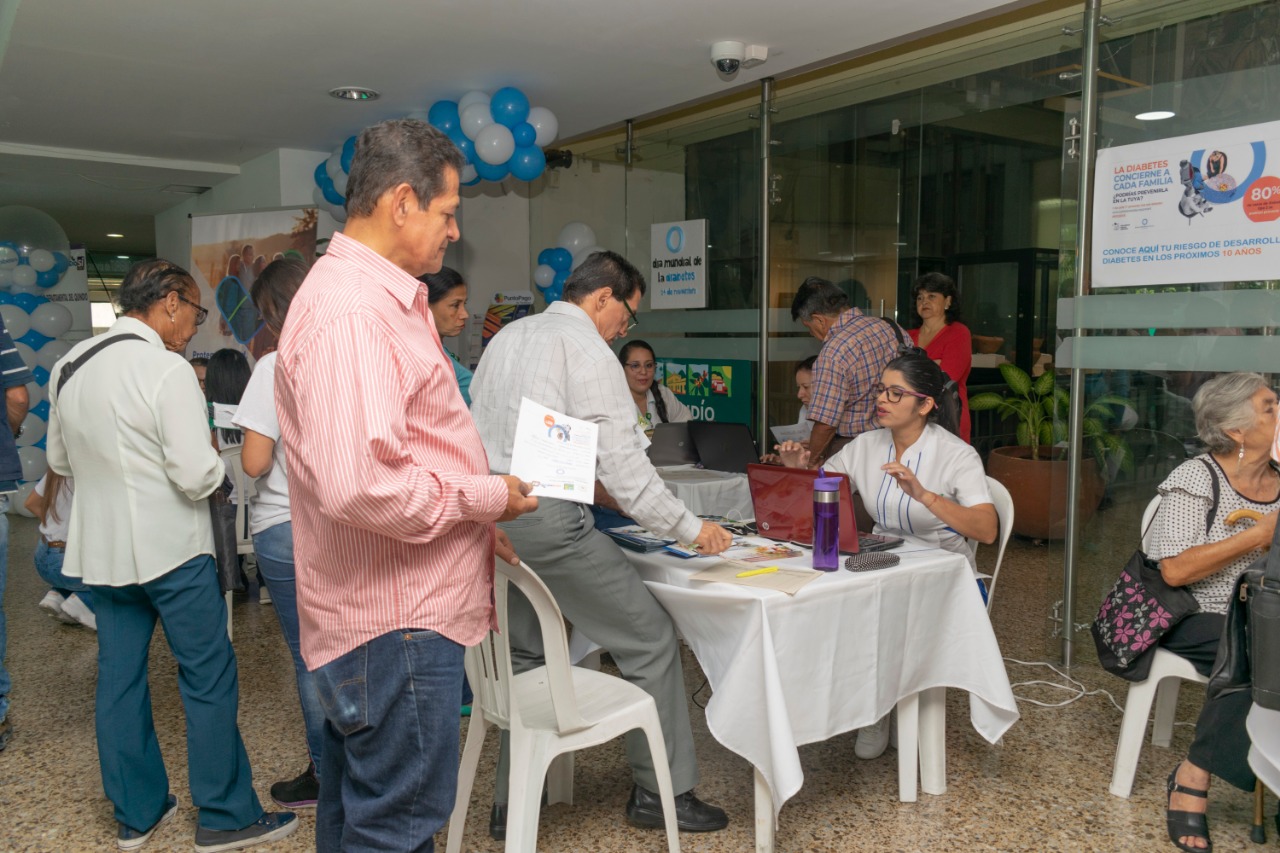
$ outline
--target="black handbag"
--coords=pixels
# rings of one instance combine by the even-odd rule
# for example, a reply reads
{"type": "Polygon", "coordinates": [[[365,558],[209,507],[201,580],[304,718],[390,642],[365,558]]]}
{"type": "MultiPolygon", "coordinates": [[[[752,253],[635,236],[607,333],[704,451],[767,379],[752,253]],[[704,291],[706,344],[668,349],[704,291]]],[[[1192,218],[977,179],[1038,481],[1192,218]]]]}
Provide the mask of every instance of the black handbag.
{"type": "Polygon", "coordinates": [[[1207,689],[1208,698],[1251,688],[1253,701],[1263,708],[1280,711],[1280,527],[1277,527],[1269,553],[1254,562],[1238,577],[1225,619],[1223,632],[1207,689]]]}
{"type": "MultiPolygon", "coordinates": [[[[1102,604],[1091,628],[1100,663],[1108,672],[1130,681],[1143,681],[1148,677],[1156,648],[1162,636],[1185,617],[1201,609],[1190,591],[1183,587],[1172,587],[1164,581],[1158,562],[1150,559],[1140,547],[1132,555],[1102,604]]],[[[1213,490],[1213,499],[1205,519],[1206,535],[1213,525],[1219,501],[1219,485],[1216,472],[1208,462],[1201,460],[1209,468],[1213,490]]]]}

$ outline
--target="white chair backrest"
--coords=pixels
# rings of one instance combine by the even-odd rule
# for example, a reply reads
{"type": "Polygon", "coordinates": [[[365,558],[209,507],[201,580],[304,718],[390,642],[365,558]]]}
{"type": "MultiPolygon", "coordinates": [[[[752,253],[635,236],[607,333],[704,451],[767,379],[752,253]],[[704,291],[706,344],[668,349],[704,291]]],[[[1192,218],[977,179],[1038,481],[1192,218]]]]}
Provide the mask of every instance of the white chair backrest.
{"type": "Polygon", "coordinates": [[[1140,528],[1141,536],[1141,544],[1144,552],[1149,551],[1150,543],[1150,533],[1155,515],[1162,501],[1162,498],[1158,493],[1149,503],[1144,511],[1140,528]]]}
{"type": "Polygon", "coordinates": [[[243,555],[253,553],[253,543],[248,520],[248,501],[257,494],[255,482],[246,475],[242,462],[242,445],[236,445],[221,450],[220,455],[229,465],[236,492],[236,520],[235,527],[237,542],[237,553],[243,555]]]}
{"type": "Polygon", "coordinates": [[[988,609],[989,611],[994,597],[994,590],[1007,545],[1012,533],[1015,512],[1012,498],[1006,487],[994,479],[987,477],[987,483],[999,520],[998,548],[996,561],[992,573],[988,593],[988,609]]]}
{"type": "Polygon", "coordinates": [[[467,674],[473,690],[487,717],[501,727],[516,729],[522,727],[520,708],[513,705],[510,687],[512,677],[507,610],[510,584],[514,584],[533,607],[541,627],[547,688],[560,733],[574,732],[588,727],[578,709],[569,660],[567,636],[562,614],[550,591],[537,575],[523,563],[513,566],[501,560],[495,560],[495,598],[499,627],[499,633],[490,632],[479,645],[469,650],[466,659],[467,674]]]}
{"type": "MultiPolygon", "coordinates": [[[[979,574],[979,577],[987,580],[987,608],[989,612],[994,598],[994,590],[1007,544],[1011,536],[1014,517],[1014,508],[1012,499],[1007,489],[999,482],[988,476],[986,480],[993,504],[996,510],[999,523],[997,558],[990,574],[979,574]]],[[[967,538],[968,545],[976,557],[980,543],[974,538],[967,538]]]]}

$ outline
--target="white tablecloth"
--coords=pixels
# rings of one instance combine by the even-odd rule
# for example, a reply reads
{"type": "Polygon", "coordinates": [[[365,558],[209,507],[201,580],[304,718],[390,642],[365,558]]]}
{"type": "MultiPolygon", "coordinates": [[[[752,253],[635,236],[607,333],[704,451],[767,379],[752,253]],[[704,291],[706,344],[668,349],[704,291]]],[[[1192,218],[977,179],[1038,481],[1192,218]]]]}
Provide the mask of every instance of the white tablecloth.
{"type": "MultiPolygon", "coordinates": [[[[709,729],[720,743],[751,762],[769,785],[775,812],[802,787],[803,775],[797,747],[869,725],[884,716],[901,699],[933,687],[951,687],[969,691],[971,724],[989,741],[996,742],[1019,716],[995,636],[967,562],[960,556],[932,549],[898,550],[903,562],[894,568],[864,573],[823,573],[794,596],[731,584],[692,582],[688,578],[712,558],[682,560],[669,555],[626,553],[692,648],[714,692],[706,710],[709,729]]],[[[807,556],[790,562],[807,566],[807,556]]]]}
{"type": "Polygon", "coordinates": [[[753,508],[746,475],[702,469],[690,465],[659,468],[659,473],[667,487],[694,515],[719,515],[736,520],[750,520],[754,518],[753,508]]]}
{"type": "Polygon", "coordinates": [[[1267,787],[1274,792],[1280,792],[1280,712],[1263,708],[1254,704],[1247,719],[1247,728],[1251,741],[1249,756],[1250,766],[1267,787]]]}

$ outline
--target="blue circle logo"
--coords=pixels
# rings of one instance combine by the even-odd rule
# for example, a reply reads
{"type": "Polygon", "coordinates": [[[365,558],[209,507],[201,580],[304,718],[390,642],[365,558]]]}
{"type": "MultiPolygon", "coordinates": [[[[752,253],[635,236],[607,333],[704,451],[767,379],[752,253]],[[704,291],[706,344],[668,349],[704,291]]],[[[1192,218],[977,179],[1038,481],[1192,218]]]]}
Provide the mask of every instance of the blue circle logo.
{"type": "Polygon", "coordinates": [[[684,235],[681,226],[673,226],[668,231],[666,237],[666,247],[669,252],[674,253],[678,253],[683,249],[684,235]]]}

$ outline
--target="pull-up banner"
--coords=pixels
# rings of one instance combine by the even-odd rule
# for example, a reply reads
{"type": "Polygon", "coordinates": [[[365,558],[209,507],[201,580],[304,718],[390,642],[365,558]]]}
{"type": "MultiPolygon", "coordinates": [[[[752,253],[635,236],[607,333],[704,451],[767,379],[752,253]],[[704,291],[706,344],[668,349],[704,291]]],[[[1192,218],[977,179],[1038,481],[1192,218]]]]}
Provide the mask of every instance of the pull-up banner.
{"type": "Polygon", "coordinates": [[[1102,149],[1097,154],[1093,224],[1092,282],[1094,287],[1138,286],[1275,279],[1280,268],[1280,121],[1102,149]]]}
{"type": "Polygon", "coordinates": [[[256,359],[275,348],[276,338],[266,327],[248,295],[253,282],[266,265],[277,258],[292,257],[311,265],[316,257],[318,213],[312,208],[197,216],[192,218],[192,254],[189,269],[201,290],[201,303],[209,312],[208,321],[201,326],[188,346],[187,357],[208,356],[221,347],[248,350],[256,359]]]}

